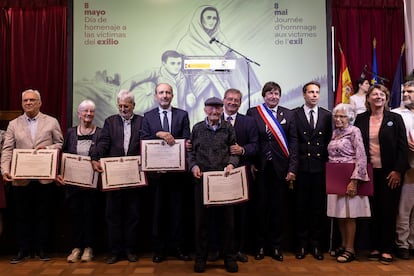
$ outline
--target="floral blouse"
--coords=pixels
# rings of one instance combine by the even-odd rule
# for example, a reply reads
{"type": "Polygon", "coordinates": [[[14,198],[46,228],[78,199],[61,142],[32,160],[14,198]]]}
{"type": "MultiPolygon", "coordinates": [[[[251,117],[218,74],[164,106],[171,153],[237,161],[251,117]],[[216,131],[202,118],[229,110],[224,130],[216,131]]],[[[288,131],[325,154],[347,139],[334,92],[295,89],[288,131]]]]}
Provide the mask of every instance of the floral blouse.
{"type": "Polygon", "coordinates": [[[354,126],[350,125],[343,129],[336,129],[333,131],[332,138],[328,146],[329,162],[336,163],[355,163],[355,168],[350,178],[351,179],[355,179],[363,181],[369,181],[367,170],[367,159],[364,147],[362,136],[360,130],[354,126]]]}

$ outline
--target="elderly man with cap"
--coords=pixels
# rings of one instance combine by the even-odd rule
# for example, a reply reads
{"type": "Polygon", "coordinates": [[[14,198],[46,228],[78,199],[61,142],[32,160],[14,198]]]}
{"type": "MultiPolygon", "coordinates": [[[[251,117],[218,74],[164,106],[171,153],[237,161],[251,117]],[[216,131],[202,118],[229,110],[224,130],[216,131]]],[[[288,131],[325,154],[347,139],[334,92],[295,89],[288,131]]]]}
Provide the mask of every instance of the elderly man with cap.
{"type": "Polygon", "coordinates": [[[191,135],[192,151],[189,151],[187,157],[188,167],[191,171],[194,177],[195,183],[195,244],[196,250],[194,272],[205,272],[206,265],[208,242],[208,218],[212,208],[218,209],[216,213],[220,215],[215,223],[223,235],[222,240],[224,244],[222,244],[225,268],[229,272],[237,272],[238,268],[234,246],[234,222],[233,207],[229,205],[208,208],[203,205],[203,192],[202,173],[208,171],[220,171],[224,169],[227,174],[238,165],[239,159],[237,155],[230,154],[230,146],[236,143],[235,130],[231,124],[221,119],[223,111],[223,103],[221,99],[214,97],[206,99],[204,110],[206,114],[205,120],[195,124],[191,135]]]}

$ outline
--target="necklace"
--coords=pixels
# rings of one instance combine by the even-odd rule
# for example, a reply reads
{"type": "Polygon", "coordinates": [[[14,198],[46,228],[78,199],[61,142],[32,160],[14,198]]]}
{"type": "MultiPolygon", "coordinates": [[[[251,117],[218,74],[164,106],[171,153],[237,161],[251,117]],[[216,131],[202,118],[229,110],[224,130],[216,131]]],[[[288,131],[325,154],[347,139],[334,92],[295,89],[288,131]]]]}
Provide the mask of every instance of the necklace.
{"type": "Polygon", "coordinates": [[[82,136],[91,135],[94,131],[95,130],[95,126],[93,126],[90,128],[85,128],[85,130],[90,130],[84,133],[82,131],[82,126],[80,126],[78,128],[79,130],[79,134],[82,136]]]}

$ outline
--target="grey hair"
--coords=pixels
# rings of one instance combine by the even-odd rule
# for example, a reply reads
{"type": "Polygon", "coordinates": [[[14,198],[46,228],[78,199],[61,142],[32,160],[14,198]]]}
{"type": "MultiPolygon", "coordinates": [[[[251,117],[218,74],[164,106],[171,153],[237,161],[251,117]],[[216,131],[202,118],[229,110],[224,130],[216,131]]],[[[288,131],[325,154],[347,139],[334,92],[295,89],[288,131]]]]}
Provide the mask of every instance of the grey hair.
{"type": "Polygon", "coordinates": [[[96,105],[95,104],[92,100],[86,99],[82,101],[79,105],[77,111],[78,113],[85,109],[85,108],[89,107],[94,110],[96,109],[96,105]]]}
{"type": "Polygon", "coordinates": [[[28,89],[22,92],[22,99],[25,95],[25,94],[29,93],[33,93],[36,94],[40,102],[41,100],[41,96],[38,90],[28,89]]]}
{"type": "Polygon", "coordinates": [[[122,100],[125,101],[127,100],[135,104],[135,98],[133,93],[127,90],[123,89],[124,90],[119,91],[117,98],[118,101],[122,100]]]}
{"type": "Polygon", "coordinates": [[[356,114],[351,104],[340,103],[334,107],[332,113],[334,116],[339,110],[344,111],[347,117],[348,117],[349,123],[351,125],[353,125],[354,119],[355,121],[356,114]]]}
{"type": "Polygon", "coordinates": [[[402,85],[405,87],[414,87],[414,80],[411,80],[406,82],[402,85]]]}

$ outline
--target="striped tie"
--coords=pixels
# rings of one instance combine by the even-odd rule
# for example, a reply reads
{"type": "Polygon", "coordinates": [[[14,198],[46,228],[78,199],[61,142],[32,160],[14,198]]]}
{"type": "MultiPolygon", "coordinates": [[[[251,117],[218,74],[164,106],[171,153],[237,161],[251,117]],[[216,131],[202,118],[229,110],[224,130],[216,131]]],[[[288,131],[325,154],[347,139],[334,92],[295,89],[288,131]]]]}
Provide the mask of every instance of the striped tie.
{"type": "MultiPolygon", "coordinates": [[[[272,139],[272,135],[273,136],[271,131],[270,129],[266,124],[266,133],[268,137],[269,141],[273,140],[272,139]]],[[[272,155],[271,150],[268,150],[265,154],[266,160],[272,160],[272,155]]],[[[270,145],[269,146],[270,148],[270,145]]]]}

